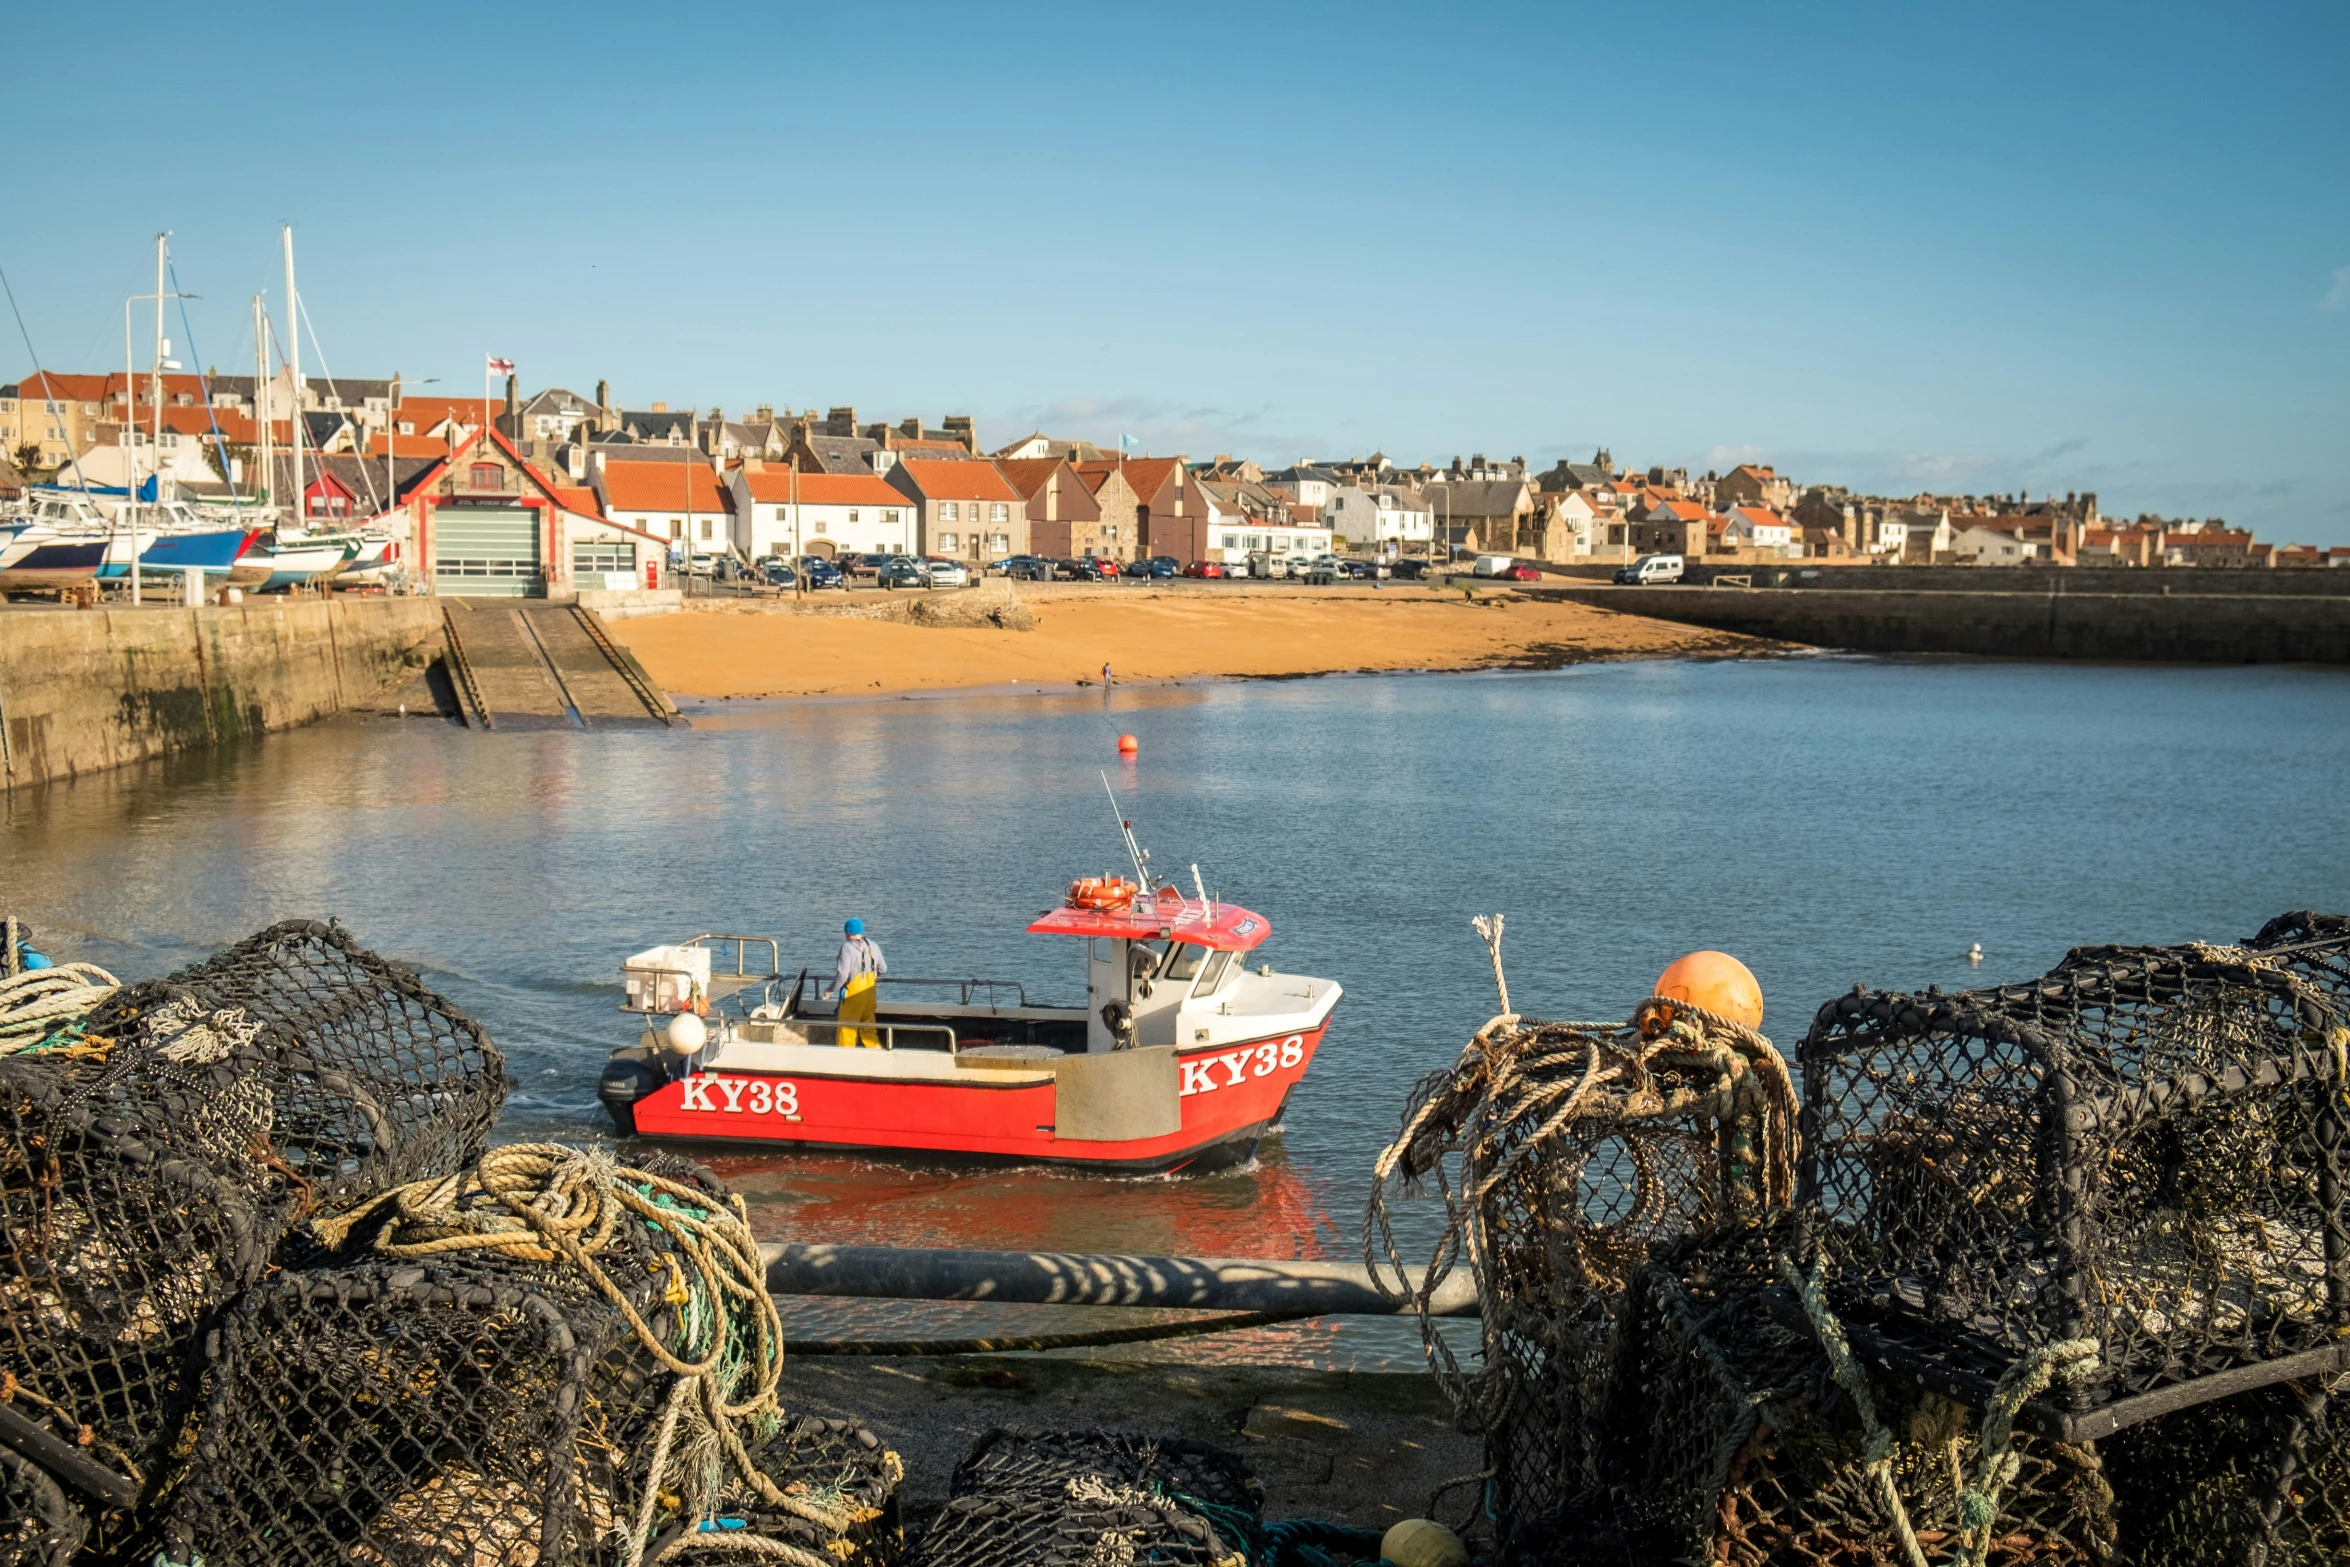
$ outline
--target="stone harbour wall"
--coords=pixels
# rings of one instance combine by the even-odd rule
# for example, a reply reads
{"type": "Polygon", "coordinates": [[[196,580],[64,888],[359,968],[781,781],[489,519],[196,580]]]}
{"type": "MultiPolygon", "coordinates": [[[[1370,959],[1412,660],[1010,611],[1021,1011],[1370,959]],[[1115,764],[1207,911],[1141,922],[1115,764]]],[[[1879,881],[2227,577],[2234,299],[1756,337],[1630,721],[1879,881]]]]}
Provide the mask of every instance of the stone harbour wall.
{"type": "Polygon", "coordinates": [[[429,597],[252,600],[234,607],[0,611],[0,786],[11,789],[45,783],[189,748],[231,743],[326,716],[412,676],[437,654],[443,637],[440,605],[429,597]]]}
{"type": "Polygon", "coordinates": [[[1734,588],[1677,586],[1537,589],[1538,593],[1621,612],[1819,647],[1878,653],[1957,653],[2016,657],[2195,663],[2350,663],[2350,599],[2323,595],[2022,593],[1956,591],[1867,591],[1844,588],[1734,588]]]}

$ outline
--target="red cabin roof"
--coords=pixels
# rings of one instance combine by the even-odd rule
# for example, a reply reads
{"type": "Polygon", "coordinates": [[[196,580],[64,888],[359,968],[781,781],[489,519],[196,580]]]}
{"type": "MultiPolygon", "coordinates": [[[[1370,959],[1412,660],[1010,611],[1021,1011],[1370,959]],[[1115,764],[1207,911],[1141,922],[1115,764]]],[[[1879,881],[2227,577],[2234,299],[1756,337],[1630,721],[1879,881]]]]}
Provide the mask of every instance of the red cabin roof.
{"type": "Polygon", "coordinates": [[[1259,914],[1219,900],[1202,905],[1197,899],[1140,897],[1124,908],[1095,909],[1065,906],[1049,911],[1026,928],[1031,933],[1086,937],[1098,936],[1136,940],[1174,939],[1218,950],[1246,952],[1260,945],[1270,934],[1270,920],[1259,914]]]}

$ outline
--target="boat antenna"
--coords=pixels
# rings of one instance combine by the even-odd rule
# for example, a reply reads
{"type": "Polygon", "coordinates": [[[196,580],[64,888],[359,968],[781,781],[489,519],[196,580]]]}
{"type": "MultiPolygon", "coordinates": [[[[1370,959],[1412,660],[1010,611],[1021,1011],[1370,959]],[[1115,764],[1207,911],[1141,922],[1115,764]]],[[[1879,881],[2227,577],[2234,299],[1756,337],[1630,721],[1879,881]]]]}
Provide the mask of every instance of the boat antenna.
{"type": "Polygon", "coordinates": [[[1124,818],[1119,808],[1114,791],[1104,770],[1100,776],[1136,873],[1137,880],[1145,893],[1153,890],[1151,876],[1147,868],[1149,853],[1140,847],[1134,835],[1131,821],[1124,818]]]}
{"type": "Polygon", "coordinates": [[[1190,867],[1193,877],[1196,891],[1204,914],[1212,920],[1213,914],[1208,896],[1205,891],[1199,868],[1195,861],[1190,867]]]}

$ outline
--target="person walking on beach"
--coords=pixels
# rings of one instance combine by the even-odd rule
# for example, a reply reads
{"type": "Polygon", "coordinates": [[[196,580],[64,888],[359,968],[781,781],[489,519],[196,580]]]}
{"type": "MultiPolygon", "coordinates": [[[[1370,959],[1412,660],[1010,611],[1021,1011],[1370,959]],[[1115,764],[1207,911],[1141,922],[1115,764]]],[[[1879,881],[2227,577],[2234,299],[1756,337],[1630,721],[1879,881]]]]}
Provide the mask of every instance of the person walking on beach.
{"type": "MultiPolygon", "coordinates": [[[[832,990],[840,997],[836,1016],[841,1023],[870,1022],[876,1018],[877,981],[887,970],[886,961],[879,945],[864,934],[864,923],[859,917],[846,920],[832,990]]],[[[879,1048],[880,1036],[874,1031],[846,1028],[839,1030],[836,1042],[843,1047],[879,1048]]]]}
{"type": "Polygon", "coordinates": [[[1105,687],[1114,683],[1110,663],[1106,661],[1102,667],[1102,681],[1105,687]]]}

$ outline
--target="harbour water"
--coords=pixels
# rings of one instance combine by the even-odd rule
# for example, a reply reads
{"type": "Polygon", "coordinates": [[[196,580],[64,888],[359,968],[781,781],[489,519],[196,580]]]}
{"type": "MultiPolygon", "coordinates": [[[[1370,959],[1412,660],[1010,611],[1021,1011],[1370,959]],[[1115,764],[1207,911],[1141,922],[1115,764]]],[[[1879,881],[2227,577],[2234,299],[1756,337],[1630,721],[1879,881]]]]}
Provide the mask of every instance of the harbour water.
{"type": "MultiPolygon", "coordinates": [[[[423,720],[348,720],[12,796],[0,808],[0,903],[31,921],[55,956],[94,959],[128,978],[167,971],[280,917],[331,915],[475,1012],[509,1056],[517,1083],[503,1136],[581,1140],[608,1133],[592,1092],[601,1058],[634,1030],[615,1009],[623,955],[705,929],[775,935],[790,965],[827,966],[842,918],[862,916],[901,975],[1015,977],[1036,996],[1081,994],[1077,948],[1021,932],[1074,875],[1124,869],[1103,772],[1162,873],[1191,877],[1273,920],[1266,960],[1346,984],[1329,1042],[1255,1166],[1201,1179],[1103,1180],[1030,1171],[914,1169],[842,1156],[718,1155],[773,1238],[1232,1255],[1354,1255],[1366,1173],[1414,1079],[1445,1064],[1496,1005],[1471,915],[1502,911],[1512,1003],[1540,1016],[1620,1018],[1679,952],[1710,945],[1746,959],[1769,998],[1765,1030],[1791,1050],[1817,1004],[1852,985],[1958,987],[2039,973],[2074,943],[2237,939],[2285,908],[2350,906],[2350,674],[2284,667],[2192,669],[1825,658],[1596,665],[1539,673],[1375,677],[831,703],[689,705],[690,732],[478,734],[423,720]],[[1139,758],[1116,758],[1119,733],[1139,736],[1139,758]]],[[[1255,1335],[1242,1350],[1365,1365],[1410,1352],[1401,1326],[1355,1323],[1255,1335]]]]}

